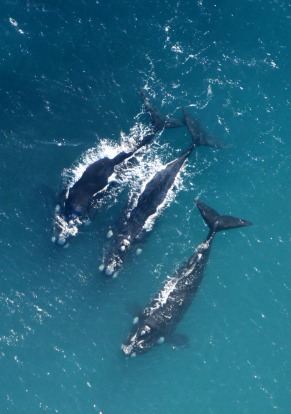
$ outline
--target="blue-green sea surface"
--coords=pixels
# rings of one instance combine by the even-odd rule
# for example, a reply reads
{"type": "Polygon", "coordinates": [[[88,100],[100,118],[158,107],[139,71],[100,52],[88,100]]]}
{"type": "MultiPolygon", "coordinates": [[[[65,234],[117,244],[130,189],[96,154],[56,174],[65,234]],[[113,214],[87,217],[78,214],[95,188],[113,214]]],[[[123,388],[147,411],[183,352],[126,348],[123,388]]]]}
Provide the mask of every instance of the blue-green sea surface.
{"type": "Polygon", "coordinates": [[[64,414],[227,414],[291,414],[291,270],[291,215],[290,166],[291,160],[290,71],[291,3],[283,0],[217,0],[113,1],[2,0],[0,10],[0,104],[1,108],[0,169],[0,413],[19,414],[59,413],[64,414]],[[88,153],[97,157],[132,143],[149,123],[138,91],[143,87],[165,114],[181,117],[185,105],[212,136],[225,143],[222,149],[199,148],[191,155],[168,203],[144,245],[142,254],[127,262],[116,280],[107,279],[98,271],[108,230],[116,222],[129,197],[136,193],[153,170],[173,159],[190,145],[190,137],[185,128],[164,131],[160,138],[130,163],[126,174],[119,177],[112,193],[105,197],[92,224],[82,228],[66,250],[51,243],[55,198],[65,183],[73,182],[88,163],[88,153]],[[166,343],[137,358],[126,358],[119,348],[131,329],[133,304],[143,308],[152,296],[206,237],[207,229],[193,202],[197,197],[223,214],[232,214],[253,222],[253,226],[220,233],[216,237],[201,288],[176,331],[189,336],[189,347],[177,349],[166,343]]]}

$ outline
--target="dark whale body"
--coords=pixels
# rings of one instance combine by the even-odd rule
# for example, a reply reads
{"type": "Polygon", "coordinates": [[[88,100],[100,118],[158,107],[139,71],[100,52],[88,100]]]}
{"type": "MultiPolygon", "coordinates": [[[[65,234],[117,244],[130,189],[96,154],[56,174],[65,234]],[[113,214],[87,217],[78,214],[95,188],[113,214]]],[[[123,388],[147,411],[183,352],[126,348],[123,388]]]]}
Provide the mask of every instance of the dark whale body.
{"type": "MultiPolygon", "coordinates": [[[[207,134],[203,131],[199,122],[190,116],[188,112],[184,110],[185,121],[192,136],[192,142],[188,149],[179,157],[169,163],[160,171],[155,174],[146,185],[145,188],[138,198],[137,205],[131,210],[129,205],[115,230],[108,233],[111,238],[109,245],[105,252],[103,262],[99,268],[100,271],[105,271],[105,275],[116,277],[118,272],[122,266],[125,257],[143,240],[146,233],[145,226],[147,220],[154,215],[165,200],[169,191],[173,186],[176,178],[182,167],[190,155],[193,149],[201,145],[205,145],[216,146],[216,144],[207,140],[207,134]]],[[[137,252],[141,251],[138,248],[137,252]]]]}
{"type": "Polygon", "coordinates": [[[204,272],[210,253],[214,237],[217,232],[238,227],[247,226],[252,224],[245,220],[228,216],[220,216],[216,211],[197,200],[196,203],[203,218],[209,227],[209,233],[205,241],[199,245],[192,257],[165,283],[162,289],[142,312],[140,316],[134,319],[134,325],[131,333],[129,337],[121,347],[125,355],[132,356],[143,353],[157,344],[161,344],[166,339],[170,337],[192,302],[193,298],[199,287],[203,278],[204,272]]]}

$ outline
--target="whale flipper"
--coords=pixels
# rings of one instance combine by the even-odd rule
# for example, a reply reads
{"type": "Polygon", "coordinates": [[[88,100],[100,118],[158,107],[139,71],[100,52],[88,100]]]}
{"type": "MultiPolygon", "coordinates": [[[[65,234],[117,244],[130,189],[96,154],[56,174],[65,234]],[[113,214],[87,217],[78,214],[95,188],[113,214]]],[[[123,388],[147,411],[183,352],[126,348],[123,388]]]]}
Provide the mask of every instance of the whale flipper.
{"type": "Polygon", "coordinates": [[[211,232],[217,232],[230,229],[252,225],[252,223],[246,220],[240,218],[236,218],[231,216],[222,216],[217,212],[213,209],[200,201],[201,200],[196,200],[197,206],[204,220],[208,226],[211,232]]]}
{"type": "Polygon", "coordinates": [[[166,338],[166,342],[173,346],[173,347],[178,348],[188,347],[190,345],[190,341],[188,336],[184,334],[173,333],[166,338]]]}
{"type": "Polygon", "coordinates": [[[152,105],[148,97],[145,93],[143,89],[141,89],[140,93],[141,93],[146,110],[150,116],[154,131],[159,131],[164,129],[165,128],[173,128],[178,127],[185,126],[185,120],[183,119],[178,119],[165,116],[158,109],[152,105]]]}
{"type": "Polygon", "coordinates": [[[198,119],[194,118],[187,110],[186,108],[183,108],[185,123],[192,137],[193,145],[212,146],[210,147],[221,148],[226,147],[226,145],[218,141],[212,137],[202,128],[201,124],[198,119]]]}

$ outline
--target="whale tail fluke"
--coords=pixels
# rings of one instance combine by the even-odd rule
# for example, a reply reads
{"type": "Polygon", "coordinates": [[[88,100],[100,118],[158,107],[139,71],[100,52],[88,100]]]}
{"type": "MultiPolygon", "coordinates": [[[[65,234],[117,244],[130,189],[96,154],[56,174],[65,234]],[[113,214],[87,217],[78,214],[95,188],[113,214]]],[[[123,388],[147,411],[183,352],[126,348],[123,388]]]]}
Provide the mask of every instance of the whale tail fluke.
{"type": "Polygon", "coordinates": [[[168,116],[164,116],[157,108],[152,105],[149,99],[144,90],[145,89],[141,89],[140,91],[143,101],[145,108],[149,115],[150,116],[154,131],[157,132],[162,130],[165,128],[173,128],[178,127],[185,126],[185,121],[184,119],[180,119],[172,118],[168,116]]]}
{"type": "Polygon", "coordinates": [[[192,138],[192,142],[194,146],[202,145],[205,146],[209,146],[217,148],[223,148],[227,146],[221,142],[218,141],[212,137],[208,134],[206,132],[202,127],[201,124],[198,119],[194,118],[188,111],[186,108],[183,108],[185,123],[190,133],[192,138]]]}
{"type": "Polygon", "coordinates": [[[209,227],[210,231],[215,232],[222,231],[230,229],[252,225],[252,223],[248,221],[243,219],[230,216],[222,216],[216,211],[199,200],[196,200],[197,206],[204,220],[209,227]]]}

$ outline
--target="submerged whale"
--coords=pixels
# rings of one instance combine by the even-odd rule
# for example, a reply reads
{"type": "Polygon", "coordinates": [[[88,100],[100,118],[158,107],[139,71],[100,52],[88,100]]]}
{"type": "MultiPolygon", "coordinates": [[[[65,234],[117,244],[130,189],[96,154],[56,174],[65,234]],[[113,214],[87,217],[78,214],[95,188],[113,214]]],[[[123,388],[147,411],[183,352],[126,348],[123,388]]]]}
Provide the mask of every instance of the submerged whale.
{"type": "Polygon", "coordinates": [[[140,315],[134,318],[134,325],[131,334],[121,347],[124,354],[128,356],[134,356],[145,352],[157,344],[160,344],[169,339],[191,304],[194,296],[201,283],[210,253],[213,240],[217,232],[244,226],[248,226],[252,224],[248,221],[230,216],[221,216],[217,212],[197,199],[196,203],[202,216],[209,228],[209,232],[205,241],[199,245],[191,258],[170,278],[166,282],[161,290],[143,311],[140,315]]]}
{"type": "MultiPolygon", "coordinates": [[[[206,132],[202,130],[200,123],[196,120],[184,109],[184,115],[186,124],[192,136],[192,141],[190,146],[182,155],[166,165],[163,169],[154,174],[152,178],[147,183],[144,189],[137,200],[137,205],[132,209],[129,205],[115,229],[108,232],[109,243],[104,255],[102,264],[98,267],[100,271],[104,271],[107,276],[116,277],[123,264],[124,258],[135,249],[137,245],[143,240],[147,232],[145,226],[148,219],[153,218],[159,209],[164,203],[169,192],[173,186],[176,178],[184,164],[191,154],[193,149],[201,145],[217,146],[213,140],[208,140],[208,136],[206,132]]],[[[139,248],[136,251],[138,255],[142,250],[139,248]]]]}
{"type": "Polygon", "coordinates": [[[98,160],[88,166],[79,180],[69,189],[63,191],[60,197],[59,205],[57,205],[54,223],[54,234],[53,241],[60,245],[65,245],[69,237],[76,234],[80,225],[89,219],[88,213],[93,201],[102,196],[109,183],[110,177],[114,174],[115,167],[134,155],[137,151],[151,142],[157,133],[165,128],[184,125],[181,121],[172,119],[171,122],[153,106],[151,104],[148,98],[143,91],[142,95],[145,107],[150,116],[152,123],[152,129],[143,138],[139,144],[131,151],[127,152],[121,152],[111,159],[107,157],[98,160]]]}

